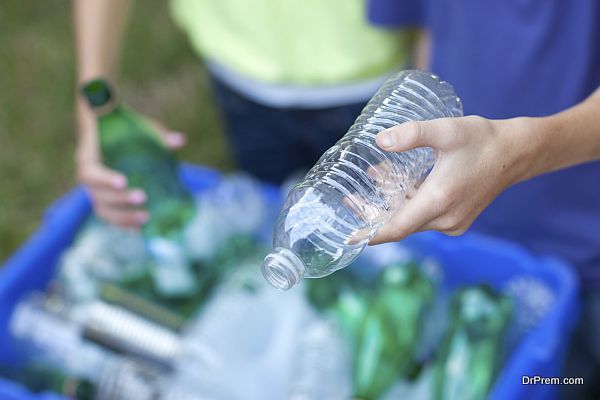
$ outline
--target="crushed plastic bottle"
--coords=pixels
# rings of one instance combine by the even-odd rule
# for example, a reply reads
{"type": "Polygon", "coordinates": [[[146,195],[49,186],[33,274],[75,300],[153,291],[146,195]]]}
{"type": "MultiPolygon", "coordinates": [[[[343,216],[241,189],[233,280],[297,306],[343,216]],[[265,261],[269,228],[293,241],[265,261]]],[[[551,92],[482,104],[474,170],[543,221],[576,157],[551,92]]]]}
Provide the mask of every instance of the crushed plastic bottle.
{"type": "Polygon", "coordinates": [[[350,349],[344,338],[339,324],[335,319],[327,318],[318,318],[308,325],[300,341],[291,390],[288,399],[293,400],[341,400],[350,399],[352,392],[352,378],[350,349]]]}
{"type": "Polygon", "coordinates": [[[107,351],[116,351],[120,353],[134,355],[138,358],[166,366],[172,365],[183,351],[179,336],[173,331],[122,308],[97,300],[77,305],[70,304],[55,295],[47,297],[39,293],[35,293],[18,304],[10,324],[12,335],[55,364],[88,377],[97,372],[97,366],[105,361],[107,351]]]}
{"type": "Polygon", "coordinates": [[[350,264],[361,252],[368,242],[422,181],[433,167],[435,154],[432,148],[419,148],[399,153],[381,151],[375,143],[376,134],[385,129],[409,121],[462,116],[462,106],[452,87],[433,74],[415,70],[401,72],[387,81],[369,102],[347,134],[323,155],[317,163],[289,194],[274,228],[273,251],[265,258],[262,268],[264,277],[278,289],[287,290],[299,282],[302,277],[323,277],[350,264]]]}
{"type": "Polygon", "coordinates": [[[191,259],[207,263],[214,259],[219,250],[235,235],[253,235],[260,231],[269,212],[262,192],[262,188],[256,180],[246,175],[236,174],[224,178],[214,190],[208,190],[198,195],[197,200],[197,212],[184,231],[184,240],[187,251],[191,259]]]}
{"type": "Polygon", "coordinates": [[[117,283],[141,276],[150,267],[151,258],[145,246],[143,238],[140,234],[128,231],[92,218],[84,227],[77,239],[75,244],[62,255],[58,275],[59,280],[68,299],[77,302],[87,301],[96,297],[98,293],[98,283],[102,281],[108,281],[117,283]]]}
{"type": "Polygon", "coordinates": [[[207,347],[210,351],[200,351],[211,370],[216,372],[220,368],[228,368],[228,364],[234,361],[243,362],[254,361],[268,349],[271,336],[278,331],[276,321],[273,317],[273,313],[279,303],[272,290],[264,290],[269,287],[260,277],[257,266],[259,262],[251,259],[241,261],[238,265],[236,271],[220,286],[204,309],[200,312],[195,321],[190,322],[186,336],[203,346],[197,346],[198,350],[207,347]]]}
{"type": "Polygon", "coordinates": [[[226,388],[197,378],[187,379],[206,365],[206,354],[195,350],[205,348],[192,337],[184,337],[125,310],[98,301],[94,301],[72,307],[57,296],[49,296],[36,292],[19,302],[10,320],[10,331],[17,345],[25,351],[26,359],[44,363],[68,377],[81,378],[93,383],[95,400],[159,400],[223,400],[232,399],[226,388]]]}
{"type": "Polygon", "coordinates": [[[292,291],[282,294],[275,291],[263,280],[258,267],[262,258],[252,258],[239,262],[234,272],[224,281],[206,306],[188,325],[184,332],[184,346],[188,352],[175,368],[180,378],[196,381],[201,378],[217,387],[230,387],[233,399],[281,399],[285,396],[294,354],[290,349],[295,346],[304,326],[309,311],[304,301],[302,290],[292,291]]]}
{"type": "Polygon", "coordinates": [[[54,301],[39,293],[34,293],[18,303],[11,317],[9,325],[10,332],[15,340],[15,344],[23,350],[25,355],[38,361],[43,361],[59,368],[67,373],[95,381],[99,371],[110,356],[109,352],[99,346],[84,339],[84,328],[67,320],[60,315],[63,311],[63,304],[54,301]]]}

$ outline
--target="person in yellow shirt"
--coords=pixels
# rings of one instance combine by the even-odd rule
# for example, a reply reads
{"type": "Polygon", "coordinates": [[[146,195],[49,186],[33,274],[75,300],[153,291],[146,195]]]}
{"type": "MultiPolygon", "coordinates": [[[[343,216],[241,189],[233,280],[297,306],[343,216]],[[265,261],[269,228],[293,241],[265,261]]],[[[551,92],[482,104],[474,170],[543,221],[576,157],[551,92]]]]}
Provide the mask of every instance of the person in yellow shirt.
{"type": "MultiPolygon", "coordinates": [[[[371,28],[366,19],[364,0],[306,0],[299,2],[280,0],[172,0],[170,4],[173,17],[204,61],[211,76],[216,99],[225,121],[226,130],[238,167],[265,181],[279,184],[292,172],[308,168],[345,133],[370,97],[390,74],[406,65],[410,42],[410,33],[371,28]]],[[[102,165],[98,149],[96,122],[84,102],[78,98],[77,107],[80,140],[77,150],[77,168],[80,181],[90,189],[96,213],[106,221],[134,229],[144,223],[148,216],[143,209],[145,194],[137,190],[128,190],[125,176],[102,165]]],[[[115,85],[118,67],[119,46],[132,0],[74,0],[74,9],[79,83],[98,77],[105,77],[115,85]]],[[[185,139],[181,134],[163,132],[166,144],[174,148],[182,145],[185,139]]]]}

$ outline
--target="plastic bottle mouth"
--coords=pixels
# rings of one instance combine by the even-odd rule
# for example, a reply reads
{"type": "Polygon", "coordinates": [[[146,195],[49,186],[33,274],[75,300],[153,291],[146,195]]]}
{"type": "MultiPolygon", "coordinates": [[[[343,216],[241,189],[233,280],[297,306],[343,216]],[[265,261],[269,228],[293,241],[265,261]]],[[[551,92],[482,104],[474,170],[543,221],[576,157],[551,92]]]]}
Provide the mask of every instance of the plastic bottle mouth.
{"type": "Polygon", "coordinates": [[[266,280],[277,289],[282,290],[288,290],[299,282],[304,275],[306,269],[304,263],[290,250],[283,248],[276,248],[266,256],[261,267],[262,273],[266,280]]]}

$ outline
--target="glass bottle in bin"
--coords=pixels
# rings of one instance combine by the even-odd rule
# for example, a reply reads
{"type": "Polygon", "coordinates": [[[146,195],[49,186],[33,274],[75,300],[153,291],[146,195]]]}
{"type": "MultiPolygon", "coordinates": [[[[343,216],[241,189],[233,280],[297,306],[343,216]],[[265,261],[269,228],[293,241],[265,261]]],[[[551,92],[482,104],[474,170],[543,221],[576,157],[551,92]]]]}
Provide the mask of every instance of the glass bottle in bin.
{"type": "Polygon", "coordinates": [[[454,294],[451,305],[451,324],[434,367],[434,398],[438,400],[448,400],[452,399],[469,400],[486,399],[494,379],[497,374],[502,352],[504,334],[512,318],[513,304],[509,297],[495,292],[489,285],[480,285],[461,289],[454,294]]]}
{"type": "Polygon", "coordinates": [[[173,154],[168,151],[149,122],[117,100],[107,82],[101,78],[86,83],[81,89],[98,119],[99,139],[103,162],[109,167],[126,174],[129,186],[143,189],[147,196],[147,206],[151,219],[143,226],[143,233],[150,251],[157,262],[154,272],[156,284],[162,294],[176,296],[194,292],[196,287],[195,282],[183,244],[183,229],[195,212],[195,205],[190,195],[177,176],[178,163],[173,154]]]}
{"type": "Polygon", "coordinates": [[[425,311],[433,304],[434,291],[432,283],[426,278],[417,265],[411,263],[392,266],[385,269],[379,279],[379,285],[374,298],[359,329],[356,342],[354,369],[354,393],[356,398],[368,400],[378,399],[385,394],[399,377],[410,379],[414,378],[419,369],[417,353],[423,332],[425,311]]]}
{"type": "Polygon", "coordinates": [[[433,304],[434,288],[432,283],[415,263],[398,263],[389,265],[371,281],[365,282],[354,277],[346,270],[333,277],[328,277],[308,281],[307,297],[314,308],[322,312],[331,312],[337,319],[352,349],[353,357],[353,394],[356,399],[372,400],[381,398],[401,376],[411,380],[419,370],[419,361],[417,355],[424,331],[426,310],[433,304]]]}
{"type": "Polygon", "coordinates": [[[90,381],[84,378],[78,378],[70,375],[56,368],[43,363],[38,362],[36,363],[30,363],[20,368],[13,368],[0,370],[0,376],[3,376],[26,387],[34,393],[50,391],[66,396],[70,399],[79,400],[96,400],[96,389],[94,384],[90,381]]]}

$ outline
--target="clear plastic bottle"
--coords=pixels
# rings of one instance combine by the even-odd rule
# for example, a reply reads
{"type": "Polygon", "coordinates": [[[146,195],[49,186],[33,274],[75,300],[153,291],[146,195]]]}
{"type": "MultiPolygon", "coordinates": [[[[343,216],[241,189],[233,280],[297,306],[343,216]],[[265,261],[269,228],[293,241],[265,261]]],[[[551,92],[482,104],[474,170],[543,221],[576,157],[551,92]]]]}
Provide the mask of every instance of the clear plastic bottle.
{"type": "Polygon", "coordinates": [[[294,376],[289,395],[287,400],[343,400],[351,398],[352,392],[352,365],[350,349],[344,338],[341,327],[337,321],[326,317],[322,318],[319,317],[308,325],[301,338],[295,362],[294,376]]]}
{"type": "Polygon", "coordinates": [[[227,245],[230,239],[238,235],[253,235],[261,231],[269,213],[262,189],[257,180],[242,174],[226,176],[214,189],[202,192],[197,198],[197,213],[184,230],[184,240],[187,252],[192,259],[205,263],[214,262],[216,256],[220,249],[227,245]]]}
{"type": "Polygon", "coordinates": [[[415,70],[407,70],[399,73],[387,81],[369,102],[347,134],[323,155],[317,163],[290,192],[274,228],[274,250],[263,260],[262,271],[266,279],[278,289],[287,290],[299,282],[302,277],[323,277],[350,264],[361,252],[370,239],[426,176],[434,165],[435,155],[432,148],[419,148],[400,153],[385,152],[376,145],[375,138],[378,132],[407,121],[462,116],[462,106],[452,87],[433,74],[415,70]]]}
{"type": "Polygon", "coordinates": [[[110,357],[111,353],[97,344],[85,340],[82,326],[74,324],[61,316],[63,304],[36,292],[22,300],[16,306],[9,323],[10,333],[25,357],[32,360],[45,362],[62,370],[67,374],[85,378],[93,381],[97,379],[99,371],[110,357]]]}
{"type": "Polygon", "coordinates": [[[61,258],[58,277],[65,295],[70,301],[77,302],[88,301],[97,297],[100,282],[105,281],[119,283],[130,281],[144,275],[152,263],[151,255],[147,250],[142,236],[138,233],[128,231],[93,218],[88,221],[72,246],[64,252],[61,258]]]}
{"type": "Polygon", "coordinates": [[[172,365],[184,350],[179,335],[175,332],[154,322],[141,317],[125,309],[97,300],[78,305],[68,303],[58,296],[47,297],[42,294],[36,293],[21,301],[16,308],[10,323],[11,332],[14,337],[29,348],[32,354],[36,353],[56,365],[60,365],[66,370],[90,378],[98,371],[98,365],[104,363],[106,357],[114,351],[124,354],[135,356],[139,359],[167,367],[172,365]]]}
{"type": "Polygon", "coordinates": [[[93,341],[105,347],[124,354],[130,354],[144,360],[151,361],[164,366],[172,365],[182,350],[180,338],[177,333],[167,328],[120,307],[102,301],[96,300],[73,308],[67,311],[71,322],[83,327],[85,338],[93,341]]]}

